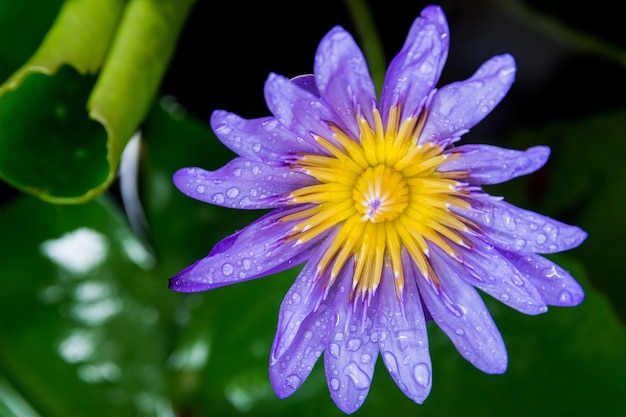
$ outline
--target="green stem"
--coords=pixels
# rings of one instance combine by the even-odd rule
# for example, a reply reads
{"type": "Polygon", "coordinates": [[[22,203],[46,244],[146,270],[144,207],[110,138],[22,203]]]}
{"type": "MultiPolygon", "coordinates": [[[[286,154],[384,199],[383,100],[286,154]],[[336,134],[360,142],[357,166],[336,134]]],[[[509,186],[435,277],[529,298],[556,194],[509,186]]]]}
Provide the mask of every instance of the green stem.
{"type": "Polygon", "coordinates": [[[381,92],[387,66],[382,45],[375,23],[371,14],[366,0],[345,0],[349,12],[351,16],[357,32],[361,40],[362,48],[368,62],[370,73],[374,82],[378,95],[381,92]]]}

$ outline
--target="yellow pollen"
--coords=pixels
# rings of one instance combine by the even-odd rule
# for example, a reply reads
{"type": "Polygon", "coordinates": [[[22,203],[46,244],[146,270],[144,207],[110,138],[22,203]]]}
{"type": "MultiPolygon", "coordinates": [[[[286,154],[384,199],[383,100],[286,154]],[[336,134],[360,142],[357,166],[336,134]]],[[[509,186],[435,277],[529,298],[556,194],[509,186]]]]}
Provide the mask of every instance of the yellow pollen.
{"type": "Polygon", "coordinates": [[[383,278],[383,268],[391,268],[397,297],[401,297],[408,269],[406,254],[411,258],[422,278],[440,285],[430,261],[430,247],[436,246],[455,259],[460,258],[456,248],[471,246],[465,233],[478,228],[475,224],[449,210],[453,207],[469,209],[468,192],[461,181],[467,177],[467,173],[459,171],[438,172],[439,166],[460,154],[446,153],[440,146],[430,143],[419,144],[419,137],[426,119],[425,113],[402,120],[399,106],[390,110],[386,124],[376,108],[369,119],[362,115],[355,116],[361,133],[355,139],[335,125],[329,125],[334,134],[331,138],[315,137],[317,143],[327,151],[328,155],[303,154],[297,157],[291,168],[319,180],[316,184],[297,189],[285,196],[289,205],[303,204],[303,209],[281,218],[282,222],[295,222],[286,240],[301,243],[309,241],[332,229],[338,230],[322,257],[317,269],[318,279],[324,279],[323,284],[327,289],[334,283],[348,262],[354,262],[351,284],[351,298],[369,301],[383,278]]]}

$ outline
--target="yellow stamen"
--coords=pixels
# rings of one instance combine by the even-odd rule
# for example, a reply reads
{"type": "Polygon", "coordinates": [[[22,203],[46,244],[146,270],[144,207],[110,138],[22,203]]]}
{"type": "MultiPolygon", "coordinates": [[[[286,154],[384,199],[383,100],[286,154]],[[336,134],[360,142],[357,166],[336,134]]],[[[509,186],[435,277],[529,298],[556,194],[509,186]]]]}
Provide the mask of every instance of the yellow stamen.
{"type": "Polygon", "coordinates": [[[369,300],[376,291],[383,276],[383,268],[391,268],[397,297],[401,298],[409,266],[402,264],[410,257],[423,278],[440,285],[429,259],[429,246],[436,246],[456,260],[460,257],[458,247],[469,247],[471,243],[466,234],[479,228],[472,222],[453,212],[451,208],[469,209],[470,205],[466,198],[469,193],[462,181],[469,174],[457,171],[439,172],[439,167],[446,162],[459,157],[459,153],[444,153],[441,147],[430,142],[420,143],[419,138],[426,119],[426,113],[401,120],[400,107],[392,107],[385,124],[378,110],[374,109],[370,119],[358,114],[356,119],[360,132],[359,137],[353,137],[332,123],[333,138],[314,137],[316,141],[327,151],[327,155],[302,154],[293,159],[292,168],[316,179],[319,183],[300,188],[285,196],[289,205],[305,204],[301,210],[285,216],[280,220],[296,222],[287,236],[287,241],[307,242],[332,229],[337,230],[319,262],[317,274],[326,290],[333,285],[352,257],[354,264],[351,280],[351,300],[369,300]]]}

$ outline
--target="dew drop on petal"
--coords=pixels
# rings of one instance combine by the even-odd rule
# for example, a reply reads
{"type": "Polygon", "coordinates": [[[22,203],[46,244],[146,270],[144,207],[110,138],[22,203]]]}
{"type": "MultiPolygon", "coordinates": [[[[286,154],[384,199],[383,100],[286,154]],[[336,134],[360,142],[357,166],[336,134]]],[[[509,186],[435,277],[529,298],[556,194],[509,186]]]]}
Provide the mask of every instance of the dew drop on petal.
{"type": "Polygon", "coordinates": [[[504,224],[505,228],[510,231],[514,231],[517,227],[517,224],[515,219],[511,214],[509,211],[505,211],[502,213],[502,217],[504,224]]]}
{"type": "Polygon", "coordinates": [[[335,343],[331,343],[329,346],[329,352],[333,357],[338,358],[339,358],[340,352],[340,346],[335,343]]]}
{"type": "Polygon", "coordinates": [[[220,193],[215,193],[212,198],[214,203],[219,204],[225,203],[224,202],[225,200],[224,195],[220,193]]]}
{"type": "Polygon", "coordinates": [[[330,386],[332,390],[337,391],[340,387],[340,381],[336,378],[332,378],[330,381],[330,386]]]}
{"type": "Polygon", "coordinates": [[[286,379],[286,385],[291,388],[296,389],[301,385],[301,380],[299,376],[294,374],[289,376],[286,379]]]}
{"type": "Polygon", "coordinates": [[[231,276],[234,271],[234,270],[233,266],[229,263],[225,263],[222,267],[222,273],[226,276],[231,276]]]}
{"type": "Polygon", "coordinates": [[[261,144],[257,142],[253,145],[252,150],[255,152],[259,152],[261,149],[261,144]]]}
{"type": "Polygon", "coordinates": [[[559,294],[558,299],[561,304],[565,305],[569,305],[572,303],[573,299],[572,295],[569,291],[565,290],[562,290],[559,294]]]}
{"type": "Polygon", "coordinates": [[[464,330],[460,328],[459,328],[455,330],[455,333],[460,336],[464,336],[465,334],[464,330]]]}
{"type": "Polygon", "coordinates": [[[306,342],[310,341],[313,337],[313,332],[310,330],[305,330],[303,334],[303,340],[306,342]]]}
{"type": "Polygon", "coordinates": [[[413,372],[413,376],[417,384],[423,387],[429,387],[431,378],[431,373],[430,369],[428,365],[424,363],[419,363],[414,367],[413,372]]]}
{"type": "Polygon", "coordinates": [[[227,190],[227,196],[230,198],[235,198],[237,197],[239,193],[239,189],[236,187],[232,187],[227,190]]]}
{"type": "Polygon", "coordinates": [[[299,304],[301,300],[301,297],[299,293],[295,292],[292,295],[292,299],[294,303],[295,304],[299,304]]]}
{"type": "Polygon", "coordinates": [[[428,74],[432,72],[433,70],[433,68],[431,64],[427,62],[424,62],[419,68],[421,73],[424,74],[428,74]]]}
{"type": "Polygon", "coordinates": [[[235,168],[237,169],[233,170],[233,176],[238,177],[241,175],[242,170],[239,168],[235,168]]]}
{"type": "Polygon", "coordinates": [[[245,258],[242,262],[242,268],[247,271],[251,268],[251,261],[249,259],[245,258]]]}
{"type": "Polygon", "coordinates": [[[200,185],[196,187],[196,192],[200,194],[203,194],[205,190],[205,187],[202,185],[200,185]]]}
{"type": "Polygon", "coordinates": [[[397,374],[399,370],[398,368],[398,364],[395,355],[387,350],[386,352],[383,352],[383,355],[384,361],[388,369],[391,374],[397,374]]]}
{"type": "Polygon", "coordinates": [[[361,347],[362,343],[360,339],[354,338],[350,340],[349,340],[347,345],[347,349],[350,351],[355,351],[359,349],[361,347]]]}
{"type": "Polygon", "coordinates": [[[343,369],[344,373],[348,376],[354,385],[358,389],[364,389],[370,386],[371,381],[368,375],[360,368],[356,362],[352,361],[343,369]]]}

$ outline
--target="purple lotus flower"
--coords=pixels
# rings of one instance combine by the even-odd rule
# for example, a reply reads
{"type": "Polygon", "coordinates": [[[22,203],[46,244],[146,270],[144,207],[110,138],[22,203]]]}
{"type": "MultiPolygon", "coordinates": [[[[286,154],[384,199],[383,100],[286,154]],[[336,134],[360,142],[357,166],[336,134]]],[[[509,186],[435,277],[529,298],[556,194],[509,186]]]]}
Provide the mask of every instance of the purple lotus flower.
{"type": "Polygon", "coordinates": [[[249,226],[224,239],[204,258],[170,279],[170,288],[184,292],[203,291],[272,274],[306,262],[282,304],[269,367],[272,386],[279,397],[288,397],[302,384],[323,352],[329,392],[338,407],[348,414],[358,409],[368,394],[378,353],[401,391],[420,404],[431,391],[431,367],[426,322],[431,319],[445,332],[461,354],[477,368],[487,373],[503,373],[508,365],[504,342],[476,288],[525,314],[545,313],[547,305],[572,306],[583,301],[583,290],[566,271],[540,255],[576,248],[587,236],[583,230],[511,205],[482,191],[481,185],[498,183],[536,171],[547,161],[549,148],[538,146],[520,152],[487,145],[453,145],[463,134],[485,117],[506,94],[514,80],[515,63],[511,55],[496,56],[484,63],[471,78],[435,89],[448,52],[448,26],[441,8],[430,6],[414,21],[403,48],[389,65],[379,102],[362,53],[347,31],[337,26],[322,39],[315,57],[314,74],[290,79],[271,73],[265,85],[265,99],[273,116],[249,120],[224,111],[214,111],[210,122],[218,138],[239,156],[217,171],[209,172],[199,168],[183,168],[174,175],[175,186],[190,197],[213,204],[240,209],[274,209],[249,226]]]}

